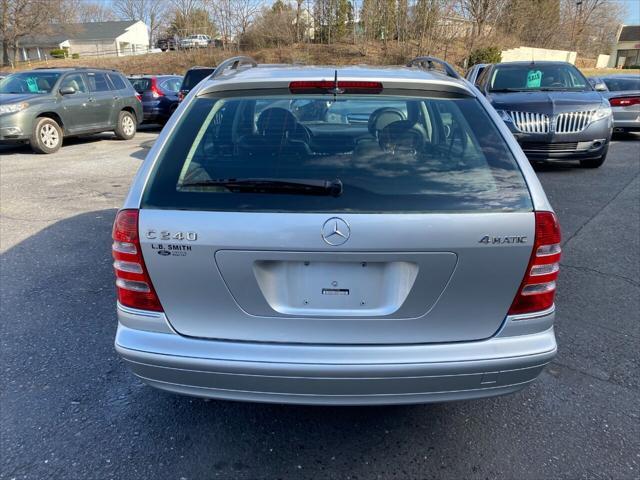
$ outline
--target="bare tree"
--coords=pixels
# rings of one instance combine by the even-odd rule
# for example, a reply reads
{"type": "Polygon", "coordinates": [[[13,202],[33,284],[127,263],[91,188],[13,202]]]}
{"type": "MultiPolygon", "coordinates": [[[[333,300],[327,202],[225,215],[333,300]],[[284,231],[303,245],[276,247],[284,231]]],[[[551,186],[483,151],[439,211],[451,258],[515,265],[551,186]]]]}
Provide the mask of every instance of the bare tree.
{"type": "Polygon", "coordinates": [[[56,5],[55,0],[0,0],[0,34],[3,52],[2,57],[3,64],[10,64],[9,50],[13,49],[13,65],[17,62],[20,43],[21,39],[28,35],[41,34],[43,35],[47,33],[52,10],[56,5]]]}
{"type": "Polygon", "coordinates": [[[508,4],[508,0],[460,0],[460,9],[464,17],[471,22],[471,28],[466,37],[466,42],[468,49],[468,53],[472,51],[478,41],[490,36],[494,31],[498,24],[502,13],[505,11],[508,4]]]}
{"type": "Polygon", "coordinates": [[[149,31],[149,41],[151,45],[161,25],[162,18],[167,8],[167,0],[114,0],[113,5],[113,10],[122,18],[130,20],[140,20],[147,24],[149,31]]]}
{"type": "Polygon", "coordinates": [[[173,8],[174,12],[181,14],[184,18],[188,18],[192,13],[195,9],[204,7],[201,0],[170,0],[171,7],[173,8]]]}
{"type": "Polygon", "coordinates": [[[114,21],[117,18],[114,12],[107,4],[91,2],[80,2],[76,11],[75,12],[75,17],[79,23],[114,21]]]}
{"type": "Polygon", "coordinates": [[[247,30],[260,11],[260,4],[254,0],[231,0],[235,14],[233,23],[238,47],[240,50],[240,40],[243,35],[246,34],[247,30]]]}

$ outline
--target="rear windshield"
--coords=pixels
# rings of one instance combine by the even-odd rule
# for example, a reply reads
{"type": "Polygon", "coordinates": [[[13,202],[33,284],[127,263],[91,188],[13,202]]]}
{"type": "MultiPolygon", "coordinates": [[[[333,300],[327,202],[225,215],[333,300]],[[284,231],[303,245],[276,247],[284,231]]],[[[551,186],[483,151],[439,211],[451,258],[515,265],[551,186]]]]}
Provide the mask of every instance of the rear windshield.
{"type": "Polygon", "coordinates": [[[633,90],[640,91],[640,76],[637,78],[607,78],[603,79],[609,91],[628,91],[633,90]]]}
{"type": "Polygon", "coordinates": [[[151,85],[151,79],[147,78],[128,78],[129,82],[131,83],[133,87],[138,93],[142,93],[149,89],[151,85]]]}
{"type": "Polygon", "coordinates": [[[525,65],[520,64],[510,65],[506,64],[496,66],[491,75],[489,90],[495,92],[524,91],[587,91],[591,90],[587,80],[572,64],[532,64],[525,65]]]}
{"type": "Polygon", "coordinates": [[[532,210],[531,201],[521,173],[504,140],[478,100],[469,97],[443,98],[354,95],[341,95],[336,99],[330,96],[275,95],[266,97],[197,98],[190,106],[160,154],[143,199],[143,207],[154,208],[228,211],[319,212],[403,212],[532,210]]]}
{"type": "Polygon", "coordinates": [[[213,73],[214,69],[212,68],[203,68],[201,69],[193,69],[188,71],[185,76],[182,83],[181,90],[190,90],[194,87],[201,81],[205,78],[213,73]]]}

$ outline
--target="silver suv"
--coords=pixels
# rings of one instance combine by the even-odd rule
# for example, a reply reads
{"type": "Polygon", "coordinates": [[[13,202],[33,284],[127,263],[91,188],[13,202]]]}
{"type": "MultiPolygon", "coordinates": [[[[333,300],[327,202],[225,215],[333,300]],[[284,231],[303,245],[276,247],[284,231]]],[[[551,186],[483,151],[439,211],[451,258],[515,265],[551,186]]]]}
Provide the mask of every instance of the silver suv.
{"type": "Polygon", "coordinates": [[[418,58],[405,67],[318,67],[259,65],[244,56],[225,61],[187,96],[151,150],[114,222],[113,251],[118,296],[116,349],[136,375],[152,386],[178,393],[223,399],[306,404],[395,404],[479,398],[515,392],[535,380],[555,354],[554,299],[560,256],[560,232],[556,218],[534,172],[512,135],[488,102],[448,65],[434,58],[418,58]]]}

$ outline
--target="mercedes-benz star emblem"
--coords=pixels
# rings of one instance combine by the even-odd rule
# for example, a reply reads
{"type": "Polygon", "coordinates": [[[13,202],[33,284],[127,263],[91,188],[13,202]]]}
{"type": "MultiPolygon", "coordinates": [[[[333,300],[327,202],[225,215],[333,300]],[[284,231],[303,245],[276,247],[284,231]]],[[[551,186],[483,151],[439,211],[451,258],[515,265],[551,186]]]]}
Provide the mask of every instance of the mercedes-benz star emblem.
{"type": "Polygon", "coordinates": [[[350,227],[342,218],[334,217],[327,220],[323,225],[321,233],[324,241],[329,245],[336,246],[344,244],[350,238],[350,227]]]}

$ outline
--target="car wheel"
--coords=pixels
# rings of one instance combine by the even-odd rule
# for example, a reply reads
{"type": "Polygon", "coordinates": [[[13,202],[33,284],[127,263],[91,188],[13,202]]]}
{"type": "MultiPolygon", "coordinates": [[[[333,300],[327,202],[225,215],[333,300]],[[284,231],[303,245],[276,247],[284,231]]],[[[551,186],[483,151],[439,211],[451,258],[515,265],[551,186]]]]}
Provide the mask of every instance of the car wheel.
{"type": "Polygon", "coordinates": [[[586,168],[599,168],[605,162],[606,158],[606,153],[599,158],[581,160],[580,163],[581,167],[586,168]]]}
{"type": "Polygon", "coordinates": [[[45,154],[54,153],[59,150],[62,144],[63,136],[62,129],[56,121],[47,117],[41,117],[36,120],[30,142],[31,147],[36,153],[45,154]]]}
{"type": "Polygon", "coordinates": [[[118,118],[118,122],[115,130],[114,130],[116,137],[121,140],[127,140],[132,139],[135,135],[137,126],[135,116],[131,113],[127,111],[121,111],[118,118]]]}

